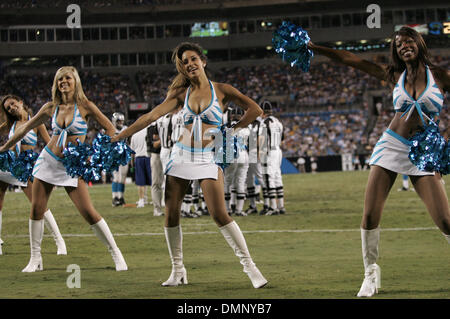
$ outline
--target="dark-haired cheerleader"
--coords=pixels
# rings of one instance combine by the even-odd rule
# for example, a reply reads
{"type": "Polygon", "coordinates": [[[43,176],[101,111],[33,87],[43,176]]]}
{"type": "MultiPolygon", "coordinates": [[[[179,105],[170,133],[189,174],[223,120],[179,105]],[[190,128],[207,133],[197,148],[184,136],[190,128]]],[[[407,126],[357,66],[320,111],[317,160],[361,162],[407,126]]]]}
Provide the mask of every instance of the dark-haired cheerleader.
{"type": "MultiPolygon", "coordinates": [[[[23,99],[15,95],[8,94],[3,97],[0,103],[0,113],[4,114],[5,120],[0,127],[1,132],[9,130],[8,138],[12,136],[17,128],[25,124],[31,118],[32,114],[31,109],[24,103],[23,99]]],[[[2,227],[2,212],[4,197],[9,185],[20,186],[24,193],[31,203],[32,199],[32,183],[31,179],[24,181],[18,179],[10,172],[4,171],[0,171],[0,236],[2,227]]],[[[44,124],[42,124],[35,129],[28,132],[17,144],[13,146],[13,151],[16,157],[22,152],[31,150],[36,146],[38,133],[46,144],[50,139],[49,135],[44,124]]],[[[54,239],[57,246],[57,255],[66,255],[67,253],[65,242],[61,234],[57,224],[50,209],[47,209],[44,214],[45,224],[50,231],[54,239]]],[[[2,246],[3,242],[0,237],[0,254],[2,254],[2,246]]]]}
{"type": "Polygon", "coordinates": [[[388,128],[375,146],[370,162],[371,167],[365,195],[364,210],[361,226],[362,252],[365,271],[365,278],[357,297],[370,297],[377,293],[380,286],[380,267],[376,264],[380,232],[379,225],[384,204],[398,174],[408,175],[417,193],[423,201],[434,222],[450,244],[450,214],[447,194],[437,174],[433,171],[420,170],[409,158],[413,137],[434,123],[443,106],[444,93],[449,91],[450,85],[450,76],[449,71],[435,66],[430,62],[426,45],[421,35],[411,28],[403,27],[392,35],[391,50],[391,64],[387,66],[379,65],[360,58],[348,51],[331,49],[308,42],[308,48],[315,53],[325,55],[333,61],[342,63],[367,73],[390,84],[393,89],[393,105],[396,113],[388,128]]]}

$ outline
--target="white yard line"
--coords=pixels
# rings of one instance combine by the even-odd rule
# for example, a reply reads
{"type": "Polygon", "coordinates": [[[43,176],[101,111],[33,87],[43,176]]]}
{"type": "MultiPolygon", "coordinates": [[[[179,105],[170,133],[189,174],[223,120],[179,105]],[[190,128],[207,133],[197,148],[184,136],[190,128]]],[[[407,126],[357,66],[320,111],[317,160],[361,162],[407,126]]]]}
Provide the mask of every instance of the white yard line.
{"type": "MultiPolygon", "coordinates": [[[[345,232],[360,232],[360,229],[300,229],[296,230],[258,230],[242,231],[246,234],[257,233],[322,233],[345,232]]],[[[392,232],[407,231],[424,231],[437,230],[437,227],[418,227],[414,228],[391,228],[379,229],[383,232],[388,231],[392,232]]],[[[139,233],[115,233],[114,236],[164,236],[163,232],[160,233],[143,232],[139,233]]],[[[210,231],[188,232],[183,232],[183,235],[197,235],[214,234],[218,234],[219,230],[215,231],[210,231]]],[[[63,237],[94,237],[94,234],[62,234],[63,237]]],[[[5,235],[4,238],[28,238],[30,235],[5,235]]],[[[43,235],[46,237],[51,237],[51,235],[43,235]]]]}

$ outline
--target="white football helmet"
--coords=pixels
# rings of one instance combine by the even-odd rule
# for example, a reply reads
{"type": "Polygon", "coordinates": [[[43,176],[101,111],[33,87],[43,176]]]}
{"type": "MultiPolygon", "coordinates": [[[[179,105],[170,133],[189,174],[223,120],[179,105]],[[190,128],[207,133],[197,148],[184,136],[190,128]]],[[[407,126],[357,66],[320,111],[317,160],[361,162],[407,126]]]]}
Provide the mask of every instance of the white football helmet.
{"type": "Polygon", "coordinates": [[[116,129],[121,130],[124,124],[125,118],[124,114],[123,114],[119,112],[114,112],[112,118],[112,123],[116,129]]]}

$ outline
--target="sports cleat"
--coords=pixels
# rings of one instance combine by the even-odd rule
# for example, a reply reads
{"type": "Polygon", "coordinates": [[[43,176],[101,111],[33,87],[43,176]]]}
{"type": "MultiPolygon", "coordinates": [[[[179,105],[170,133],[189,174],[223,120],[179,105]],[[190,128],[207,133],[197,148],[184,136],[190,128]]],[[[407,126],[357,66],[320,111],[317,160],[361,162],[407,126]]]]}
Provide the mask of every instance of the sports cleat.
{"type": "Polygon", "coordinates": [[[278,215],[279,213],[278,211],[271,208],[270,208],[266,211],[265,215],[268,216],[274,215],[278,215]]]}
{"type": "Polygon", "coordinates": [[[253,207],[251,206],[249,207],[248,207],[246,211],[245,210],[246,215],[255,214],[259,213],[258,212],[256,208],[257,207],[253,207]]]}
{"type": "Polygon", "coordinates": [[[205,210],[200,207],[199,207],[195,213],[200,217],[201,216],[205,215],[205,210]]]}
{"type": "Polygon", "coordinates": [[[267,212],[269,208],[270,207],[264,206],[263,208],[259,213],[259,215],[265,215],[267,212]]]}
{"type": "Polygon", "coordinates": [[[190,218],[197,218],[200,217],[196,214],[191,213],[193,212],[187,211],[181,211],[181,217],[190,218]]]}
{"type": "Polygon", "coordinates": [[[31,257],[31,258],[28,264],[22,271],[23,272],[31,272],[42,271],[43,269],[43,264],[42,257],[31,257]]]}
{"type": "Polygon", "coordinates": [[[112,201],[112,206],[115,207],[121,206],[120,201],[121,200],[117,197],[114,197],[112,201]]]}
{"type": "Polygon", "coordinates": [[[238,216],[246,216],[248,215],[244,212],[240,211],[241,212],[236,212],[235,215],[238,216]]]}
{"type": "Polygon", "coordinates": [[[165,215],[164,212],[163,212],[160,210],[154,210],[153,216],[163,216],[165,215]]]}
{"type": "Polygon", "coordinates": [[[138,205],[135,207],[140,208],[144,208],[145,206],[144,200],[142,199],[140,199],[136,204],[138,205]]]}
{"type": "Polygon", "coordinates": [[[185,267],[181,268],[182,269],[177,270],[173,268],[170,276],[167,281],[163,282],[161,286],[177,286],[183,284],[188,284],[187,275],[187,273],[185,267]]]}
{"type": "Polygon", "coordinates": [[[380,267],[376,264],[372,264],[368,266],[365,272],[365,277],[359,292],[358,291],[357,297],[372,297],[373,295],[378,293],[378,289],[381,288],[381,271],[380,267]]]}
{"type": "Polygon", "coordinates": [[[279,214],[285,214],[286,212],[284,208],[280,208],[282,209],[279,209],[278,213],[279,211],[279,214]]]}

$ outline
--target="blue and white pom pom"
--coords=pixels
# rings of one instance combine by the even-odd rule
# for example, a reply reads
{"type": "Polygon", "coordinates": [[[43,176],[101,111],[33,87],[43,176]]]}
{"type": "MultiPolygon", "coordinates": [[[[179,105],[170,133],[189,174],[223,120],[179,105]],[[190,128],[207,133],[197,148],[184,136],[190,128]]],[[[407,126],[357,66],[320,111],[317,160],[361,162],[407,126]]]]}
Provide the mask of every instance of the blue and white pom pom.
{"type": "Polygon", "coordinates": [[[410,160],[419,170],[431,172],[439,172],[444,173],[448,172],[448,145],[443,136],[440,135],[438,125],[432,122],[431,124],[426,126],[424,130],[415,134],[410,140],[411,144],[410,152],[408,156],[410,160]]]}
{"type": "Polygon", "coordinates": [[[111,137],[99,133],[92,143],[93,155],[92,153],[91,159],[92,165],[93,165],[107,172],[111,172],[119,170],[119,166],[126,165],[131,159],[132,154],[136,153],[123,141],[118,141],[111,144],[111,137]]]}
{"type": "Polygon", "coordinates": [[[272,42],[276,53],[281,57],[283,61],[290,63],[291,67],[295,66],[299,68],[304,72],[308,72],[310,67],[310,61],[314,55],[312,50],[308,49],[307,45],[310,40],[310,38],[307,32],[299,26],[287,21],[283,21],[281,26],[273,32],[272,42]]]}
{"type": "Polygon", "coordinates": [[[448,142],[447,142],[443,152],[440,168],[438,172],[442,174],[442,175],[446,175],[450,173],[450,141],[448,142]]]}
{"type": "Polygon", "coordinates": [[[20,181],[26,183],[32,176],[32,172],[36,161],[39,156],[39,154],[30,149],[25,151],[20,152],[18,156],[11,162],[10,169],[11,174],[20,181]]]}
{"type": "Polygon", "coordinates": [[[238,138],[237,136],[232,134],[232,129],[223,125],[218,128],[222,137],[222,143],[215,148],[215,152],[216,164],[220,166],[223,170],[227,167],[232,163],[239,157],[239,151],[246,147],[243,145],[242,138],[238,138]]]}
{"type": "Polygon", "coordinates": [[[64,166],[65,166],[67,174],[73,177],[80,177],[87,182],[92,181],[97,181],[101,179],[101,172],[96,167],[92,166],[91,162],[90,157],[94,152],[89,144],[80,142],[78,139],[76,144],[69,142],[67,146],[63,151],[64,156],[62,160],[64,166]]]}
{"type": "Polygon", "coordinates": [[[64,149],[63,154],[64,154],[63,163],[68,174],[73,177],[78,176],[82,177],[87,182],[100,180],[102,171],[109,172],[117,171],[119,166],[127,164],[131,159],[131,154],[136,153],[123,141],[111,143],[111,137],[99,133],[94,140],[92,144],[82,143],[78,140],[78,145],[71,143],[64,149]]]}
{"type": "Polygon", "coordinates": [[[10,172],[11,168],[11,165],[14,160],[15,156],[14,152],[13,152],[9,150],[8,151],[0,153],[0,170],[10,172]]]}

